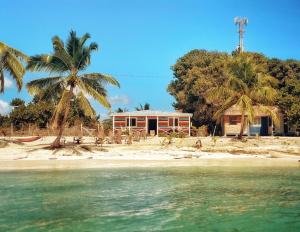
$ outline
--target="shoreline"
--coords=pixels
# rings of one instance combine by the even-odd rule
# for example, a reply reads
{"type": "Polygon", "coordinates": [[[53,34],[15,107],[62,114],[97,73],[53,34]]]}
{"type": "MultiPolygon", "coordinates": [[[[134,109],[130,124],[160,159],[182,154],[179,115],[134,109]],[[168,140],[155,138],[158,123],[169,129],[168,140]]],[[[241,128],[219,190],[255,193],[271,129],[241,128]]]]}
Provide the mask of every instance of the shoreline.
{"type": "Polygon", "coordinates": [[[276,158],[259,158],[255,157],[243,158],[235,157],[237,158],[200,158],[184,159],[162,160],[150,160],[110,159],[88,159],[66,160],[2,160],[0,164],[0,171],[34,170],[61,170],[84,169],[129,168],[151,168],[184,167],[296,167],[300,168],[300,162],[294,159],[276,158]]]}

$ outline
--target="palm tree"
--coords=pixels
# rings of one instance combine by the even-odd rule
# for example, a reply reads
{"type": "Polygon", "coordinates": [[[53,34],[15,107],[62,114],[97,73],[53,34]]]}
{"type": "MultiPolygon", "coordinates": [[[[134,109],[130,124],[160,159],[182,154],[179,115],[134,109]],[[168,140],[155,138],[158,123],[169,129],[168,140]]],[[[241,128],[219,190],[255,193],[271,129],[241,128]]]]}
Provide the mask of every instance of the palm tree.
{"type": "Polygon", "coordinates": [[[81,108],[84,112],[86,116],[95,117],[95,111],[92,107],[86,95],[90,96],[108,109],[111,107],[106,97],[106,89],[104,88],[104,84],[108,83],[119,87],[120,86],[117,80],[108,75],[97,73],[82,74],[81,72],[86,70],[90,63],[92,53],[98,49],[98,45],[94,42],[93,42],[86,46],[86,42],[90,37],[90,35],[86,33],[81,38],[76,36],[76,32],[71,31],[65,45],[63,42],[57,35],[52,38],[53,50],[54,50],[52,54],[43,54],[30,57],[28,62],[27,69],[31,71],[44,72],[48,72],[51,74],[57,74],[54,76],[33,80],[27,84],[27,88],[30,94],[37,95],[41,98],[48,99],[54,96],[59,96],[59,100],[51,120],[52,127],[59,129],[58,135],[52,144],[52,148],[56,148],[60,147],[60,140],[63,133],[70,107],[70,102],[76,98],[78,101],[81,108]]]}
{"type": "Polygon", "coordinates": [[[22,86],[22,79],[25,73],[25,69],[22,63],[22,61],[26,61],[28,58],[26,55],[19,51],[9,46],[2,42],[0,42],[0,93],[4,93],[4,83],[5,85],[4,71],[7,71],[10,75],[16,82],[19,91],[21,90],[22,86]]]}
{"type": "Polygon", "coordinates": [[[145,105],[140,104],[140,106],[134,108],[138,111],[147,110],[151,109],[150,108],[150,104],[148,103],[143,104],[145,105]]]}
{"type": "Polygon", "coordinates": [[[248,121],[252,123],[255,115],[254,106],[255,106],[262,112],[264,112],[270,115],[276,124],[278,123],[278,117],[272,108],[267,106],[274,105],[276,100],[277,92],[274,87],[279,83],[275,78],[265,74],[264,67],[255,64],[250,58],[245,55],[241,54],[231,60],[228,65],[228,78],[222,86],[215,87],[209,90],[207,97],[208,101],[222,103],[214,115],[214,119],[219,121],[222,117],[225,111],[235,105],[239,108],[241,115],[241,126],[238,138],[241,139],[243,135],[244,129],[246,122],[246,115],[248,121]]]}

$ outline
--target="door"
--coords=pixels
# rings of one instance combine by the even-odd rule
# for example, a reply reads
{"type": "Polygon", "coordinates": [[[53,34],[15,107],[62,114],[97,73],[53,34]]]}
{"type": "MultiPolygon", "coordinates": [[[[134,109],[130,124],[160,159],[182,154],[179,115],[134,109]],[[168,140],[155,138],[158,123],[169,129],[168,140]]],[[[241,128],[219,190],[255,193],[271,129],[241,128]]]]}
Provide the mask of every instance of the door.
{"type": "Polygon", "coordinates": [[[155,131],[155,136],[157,133],[157,119],[148,119],[148,134],[150,134],[150,131],[155,131]]]}
{"type": "Polygon", "coordinates": [[[269,121],[269,117],[261,117],[261,122],[260,135],[263,136],[267,136],[269,134],[268,131],[269,121]]]}

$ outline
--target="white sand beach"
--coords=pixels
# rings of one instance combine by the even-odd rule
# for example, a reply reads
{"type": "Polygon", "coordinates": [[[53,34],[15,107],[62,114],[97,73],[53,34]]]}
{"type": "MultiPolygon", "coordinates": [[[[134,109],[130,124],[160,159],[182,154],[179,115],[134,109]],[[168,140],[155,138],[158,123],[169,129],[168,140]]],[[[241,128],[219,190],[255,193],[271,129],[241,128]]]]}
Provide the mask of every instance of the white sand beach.
{"type": "Polygon", "coordinates": [[[65,147],[60,149],[54,150],[49,149],[49,146],[55,137],[44,137],[36,141],[22,144],[17,144],[9,142],[1,146],[0,151],[0,170],[39,169],[65,169],[88,168],[140,167],[160,167],[183,166],[287,166],[300,167],[300,138],[269,137],[248,139],[244,142],[235,140],[231,138],[218,138],[214,141],[211,137],[206,137],[200,138],[203,145],[201,149],[193,148],[197,138],[175,139],[171,145],[162,145],[163,138],[149,138],[145,141],[135,142],[131,145],[121,144],[105,144],[101,147],[94,144],[94,138],[85,136],[82,144],[76,145],[72,143],[72,137],[66,137],[67,142],[65,147]]]}

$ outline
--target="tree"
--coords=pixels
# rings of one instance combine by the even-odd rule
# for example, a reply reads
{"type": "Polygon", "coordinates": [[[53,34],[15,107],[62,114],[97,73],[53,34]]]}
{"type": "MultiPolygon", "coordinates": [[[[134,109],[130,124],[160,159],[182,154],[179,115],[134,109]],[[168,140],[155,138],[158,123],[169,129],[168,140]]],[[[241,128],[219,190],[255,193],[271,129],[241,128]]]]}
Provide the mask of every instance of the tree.
{"type": "Polygon", "coordinates": [[[254,106],[258,106],[258,109],[271,115],[276,124],[278,122],[278,118],[275,112],[267,106],[274,105],[276,101],[277,91],[275,88],[278,83],[276,79],[267,74],[265,68],[261,65],[256,65],[252,58],[251,58],[245,54],[240,55],[232,58],[232,60],[228,65],[228,78],[223,85],[213,88],[207,92],[207,99],[212,102],[216,101],[219,102],[223,100],[223,103],[215,113],[214,118],[219,120],[223,115],[225,111],[235,105],[240,109],[241,117],[241,126],[239,136],[240,140],[242,138],[246,121],[246,114],[249,122],[253,122],[254,118],[254,106]]]}
{"type": "Polygon", "coordinates": [[[277,100],[276,105],[280,108],[284,115],[284,119],[286,123],[285,129],[285,133],[289,132],[288,131],[288,125],[292,126],[293,125],[300,126],[300,62],[295,60],[288,60],[284,61],[277,59],[270,59],[268,62],[268,73],[279,81],[278,90],[278,96],[277,100]]]}
{"type": "Polygon", "coordinates": [[[46,98],[49,93],[59,94],[59,101],[56,107],[51,120],[52,127],[60,129],[59,130],[57,137],[52,144],[52,148],[56,148],[60,147],[60,140],[64,130],[70,109],[70,102],[77,99],[81,108],[86,116],[95,117],[95,112],[86,96],[89,95],[106,108],[110,108],[110,104],[106,98],[107,94],[103,84],[108,83],[119,87],[118,81],[111,76],[98,73],[82,74],[80,73],[86,70],[90,63],[92,53],[98,49],[98,45],[94,42],[90,43],[89,46],[85,45],[90,36],[88,33],[84,34],[81,38],[76,36],[76,32],[71,31],[65,45],[63,42],[57,35],[52,38],[53,50],[54,50],[52,54],[43,54],[30,57],[27,67],[28,70],[38,72],[48,72],[51,74],[57,74],[54,76],[33,80],[26,85],[29,92],[34,95],[39,95],[40,98],[46,98]]]}
{"type": "Polygon", "coordinates": [[[9,46],[2,42],[0,42],[0,93],[4,93],[4,86],[5,82],[4,73],[6,70],[10,75],[16,82],[19,91],[21,90],[22,86],[22,79],[25,73],[25,69],[22,63],[22,61],[26,61],[28,58],[26,55],[19,51],[9,46]]]}
{"type": "Polygon", "coordinates": [[[134,108],[138,111],[147,110],[151,109],[150,108],[150,104],[148,103],[143,104],[145,105],[140,104],[140,106],[134,108]]]}
{"type": "Polygon", "coordinates": [[[210,89],[222,85],[227,78],[225,70],[226,63],[229,58],[229,54],[218,52],[211,52],[204,50],[193,50],[177,60],[176,64],[172,67],[174,78],[168,86],[168,91],[175,99],[175,103],[173,103],[174,109],[183,110],[183,112],[193,113],[193,124],[196,126],[207,125],[211,132],[215,125],[215,121],[212,116],[219,106],[206,101],[205,93],[210,89]]]}

